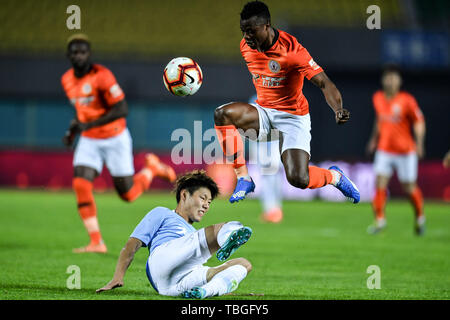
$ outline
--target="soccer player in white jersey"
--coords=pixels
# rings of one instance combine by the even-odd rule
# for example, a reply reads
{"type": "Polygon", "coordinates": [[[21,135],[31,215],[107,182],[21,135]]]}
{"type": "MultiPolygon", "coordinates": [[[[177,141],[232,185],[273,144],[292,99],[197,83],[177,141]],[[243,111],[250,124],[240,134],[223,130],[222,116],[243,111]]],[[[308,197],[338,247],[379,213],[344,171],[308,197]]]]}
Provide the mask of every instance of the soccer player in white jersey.
{"type": "Polygon", "coordinates": [[[246,258],[238,258],[232,259],[216,267],[210,267],[202,265],[215,253],[219,261],[227,260],[230,255],[250,238],[252,230],[236,221],[216,224],[197,230],[191,225],[195,222],[200,222],[203,217],[209,210],[211,202],[218,195],[219,190],[215,182],[201,170],[196,170],[185,174],[177,179],[175,188],[177,203],[177,208],[173,210],[163,207],[156,207],[147,214],[136,227],[125,246],[121,251],[112,280],[97,292],[107,291],[124,285],[124,278],[126,271],[130,265],[136,252],[142,247],[149,247],[149,256],[146,266],[147,277],[154,289],[161,295],[203,299],[207,297],[222,295],[236,290],[239,284],[253,268],[251,264],[246,258]]]}
{"type": "MultiPolygon", "coordinates": [[[[283,198],[282,191],[282,177],[280,173],[282,170],[282,164],[281,160],[278,140],[272,141],[253,141],[249,140],[250,152],[250,159],[254,163],[256,163],[260,173],[260,180],[261,178],[259,199],[263,208],[263,212],[261,215],[261,220],[265,222],[274,223],[279,223],[283,220],[282,202],[283,198]]],[[[249,103],[255,103],[257,97],[255,93],[249,100],[249,103]]]]}

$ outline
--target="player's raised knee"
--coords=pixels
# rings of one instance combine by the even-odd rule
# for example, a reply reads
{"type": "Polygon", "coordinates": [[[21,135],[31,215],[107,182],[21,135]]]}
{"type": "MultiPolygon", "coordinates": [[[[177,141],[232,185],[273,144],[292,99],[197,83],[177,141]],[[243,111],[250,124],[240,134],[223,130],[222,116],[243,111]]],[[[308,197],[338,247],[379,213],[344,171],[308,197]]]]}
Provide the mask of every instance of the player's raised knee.
{"type": "Polygon", "coordinates": [[[242,265],[242,266],[246,268],[248,274],[251,270],[252,272],[252,264],[247,259],[240,257],[242,258],[236,258],[236,264],[242,265]]]}
{"type": "Polygon", "coordinates": [[[231,104],[226,104],[216,108],[214,114],[214,120],[216,125],[226,125],[231,123],[231,119],[233,118],[233,108],[230,108],[231,104]]]}
{"type": "Polygon", "coordinates": [[[293,172],[291,173],[287,173],[286,176],[289,183],[293,186],[301,189],[305,189],[308,187],[309,183],[309,176],[308,174],[304,174],[297,172],[293,172]]]}

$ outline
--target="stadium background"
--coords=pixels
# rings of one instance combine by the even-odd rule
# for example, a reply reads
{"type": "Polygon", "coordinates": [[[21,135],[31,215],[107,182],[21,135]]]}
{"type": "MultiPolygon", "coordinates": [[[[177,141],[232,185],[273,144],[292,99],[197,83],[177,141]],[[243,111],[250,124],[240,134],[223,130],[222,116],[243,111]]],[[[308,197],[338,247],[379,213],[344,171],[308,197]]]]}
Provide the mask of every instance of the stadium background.
{"type": "MultiPolygon", "coordinates": [[[[170,162],[170,151],[178,142],[171,140],[171,133],[178,128],[185,128],[194,134],[193,121],[202,121],[203,130],[213,127],[213,111],[218,105],[237,100],[247,101],[254,91],[250,76],[240,55],[238,45],[242,36],[239,27],[239,13],[246,0],[220,1],[195,0],[182,7],[179,1],[107,1],[103,0],[91,1],[21,1],[3,0],[0,4],[0,185],[5,187],[58,189],[71,187],[72,151],[62,147],[61,138],[74,114],[60,85],[60,77],[70,66],[65,56],[66,40],[72,33],[85,32],[92,40],[93,60],[111,69],[125,92],[130,108],[128,124],[133,137],[136,168],[142,167],[144,151],[154,151],[170,162]],[[175,56],[188,56],[200,63],[204,74],[204,84],[195,96],[182,99],[171,95],[162,85],[162,71],[167,62],[175,56]],[[66,7],[76,3],[81,9],[81,30],[68,30],[66,26],[66,7]]],[[[449,104],[450,66],[448,32],[449,3],[445,0],[421,1],[394,0],[378,1],[329,0],[279,1],[268,0],[273,25],[296,36],[337,85],[343,95],[344,105],[353,114],[350,123],[341,127],[335,126],[333,116],[320,91],[308,82],[303,90],[309,101],[312,119],[312,153],[314,162],[340,161],[353,169],[351,175],[359,185],[365,186],[364,200],[370,200],[373,183],[370,160],[365,154],[365,146],[371,130],[374,115],[371,100],[372,93],[379,88],[380,67],[387,62],[398,63],[404,70],[404,88],[415,95],[427,120],[426,157],[420,164],[419,181],[426,198],[450,200],[450,172],[442,167],[441,160],[450,147],[449,104]],[[381,7],[381,30],[367,30],[367,7],[373,3],[381,7]]],[[[112,187],[105,169],[95,184],[97,191],[112,187]]],[[[292,198],[318,196],[333,200],[324,187],[323,194],[291,191],[292,198]]],[[[177,173],[195,167],[206,167],[205,163],[176,166],[177,173]]],[[[391,185],[391,196],[403,195],[395,178],[391,185]]],[[[170,188],[168,184],[155,181],[153,188],[170,188]]],[[[219,182],[228,188],[233,184],[225,178],[219,182]]],[[[219,175],[213,168],[208,168],[212,174],[219,175]]]]}

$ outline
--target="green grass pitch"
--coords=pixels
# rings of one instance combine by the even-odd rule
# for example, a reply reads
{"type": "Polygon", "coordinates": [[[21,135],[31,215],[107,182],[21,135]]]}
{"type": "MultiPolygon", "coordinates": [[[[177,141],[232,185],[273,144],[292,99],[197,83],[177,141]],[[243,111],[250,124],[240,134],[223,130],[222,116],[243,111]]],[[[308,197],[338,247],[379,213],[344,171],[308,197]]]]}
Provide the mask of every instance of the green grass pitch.
{"type": "MultiPolygon", "coordinates": [[[[245,257],[253,263],[253,270],[232,295],[214,299],[450,299],[450,208],[449,204],[426,202],[427,228],[424,238],[413,235],[413,215],[411,205],[406,201],[389,201],[387,207],[388,226],[383,234],[372,236],[366,234],[366,228],[372,221],[371,204],[330,203],[318,201],[310,202],[284,202],[285,219],[278,225],[260,223],[260,202],[250,199],[232,205],[225,199],[217,199],[197,228],[224,221],[237,220],[253,228],[253,235],[249,242],[237,251],[232,257],[245,257]],[[371,265],[379,266],[381,273],[381,289],[367,289],[367,268],[371,265]],[[263,294],[252,296],[248,293],[263,294]]],[[[0,299],[180,299],[160,296],[152,289],[145,275],[145,267],[148,251],[144,248],[139,251],[126,275],[124,287],[100,294],[94,292],[112,278],[119,252],[136,225],[147,212],[156,206],[176,207],[174,196],[167,193],[147,193],[132,204],[124,203],[114,193],[95,194],[100,227],[109,250],[107,254],[72,254],[72,248],[87,244],[88,238],[76,209],[74,193],[68,191],[60,192],[0,190],[0,201],[2,207],[0,217],[0,299]],[[66,271],[69,265],[78,265],[81,271],[81,289],[67,289],[66,282],[69,275],[66,271]]],[[[214,266],[220,264],[213,256],[207,265],[214,266]]]]}

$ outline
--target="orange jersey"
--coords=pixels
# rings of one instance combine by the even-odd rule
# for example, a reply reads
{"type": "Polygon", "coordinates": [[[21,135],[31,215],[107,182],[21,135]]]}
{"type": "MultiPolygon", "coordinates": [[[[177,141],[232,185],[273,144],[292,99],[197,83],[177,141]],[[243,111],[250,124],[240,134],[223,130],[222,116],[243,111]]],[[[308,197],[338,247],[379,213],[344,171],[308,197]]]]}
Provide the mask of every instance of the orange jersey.
{"type": "Polygon", "coordinates": [[[276,109],[298,115],[305,115],[309,113],[309,109],[308,102],[302,91],[305,76],[309,80],[314,76],[323,71],[321,67],[315,63],[313,59],[305,48],[299,43],[295,37],[283,31],[274,29],[277,38],[271,48],[264,52],[260,52],[249,47],[243,38],[240,43],[241,53],[252,76],[257,94],[257,103],[263,107],[276,109]]]}
{"type": "Polygon", "coordinates": [[[420,121],[424,121],[423,115],[414,97],[410,94],[403,91],[399,92],[396,96],[388,100],[383,91],[379,90],[373,96],[373,103],[377,118],[378,134],[378,144],[377,149],[387,152],[399,154],[403,154],[415,151],[416,147],[411,131],[413,124],[420,121]]]}
{"type": "MultiPolygon", "coordinates": [[[[73,68],[70,69],[62,76],[61,81],[65,93],[76,110],[78,120],[83,123],[94,121],[103,115],[115,104],[124,99],[124,94],[111,71],[102,65],[97,64],[93,64],[91,71],[81,78],[77,78],[74,74],[73,68]]],[[[121,133],[126,127],[126,121],[124,117],[103,125],[82,132],[82,136],[101,139],[113,137],[121,133]]]]}

